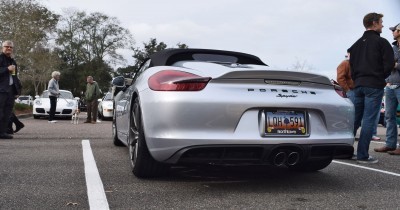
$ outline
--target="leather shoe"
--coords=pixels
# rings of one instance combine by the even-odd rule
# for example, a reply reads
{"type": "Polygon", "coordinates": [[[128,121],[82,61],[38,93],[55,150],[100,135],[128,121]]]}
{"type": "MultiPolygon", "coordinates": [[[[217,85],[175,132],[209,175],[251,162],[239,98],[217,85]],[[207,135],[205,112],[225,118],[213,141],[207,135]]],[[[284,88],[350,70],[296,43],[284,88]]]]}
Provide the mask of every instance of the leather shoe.
{"type": "Polygon", "coordinates": [[[13,132],[16,133],[24,127],[24,125],[22,122],[20,125],[16,125],[16,130],[13,132]]]}
{"type": "Polygon", "coordinates": [[[391,155],[400,155],[400,148],[392,151],[387,152],[391,155]]]}
{"type": "Polygon", "coordinates": [[[7,129],[6,133],[8,134],[12,134],[10,135],[14,134],[13,130],[11,129],[7,129]]]}
{"type": "Polygon", "coordinates": [[[383,147],[377,148],[374,149],[375,152],[387,152],[391,151],[396,150],[395,148],[391,148],[384,146],[383,147]]]}
{"type": "Polygon", "coordinates": [[[13,136],[5,133],[1,133],[0,135],[0,139],[13,139],[13,136]]]}

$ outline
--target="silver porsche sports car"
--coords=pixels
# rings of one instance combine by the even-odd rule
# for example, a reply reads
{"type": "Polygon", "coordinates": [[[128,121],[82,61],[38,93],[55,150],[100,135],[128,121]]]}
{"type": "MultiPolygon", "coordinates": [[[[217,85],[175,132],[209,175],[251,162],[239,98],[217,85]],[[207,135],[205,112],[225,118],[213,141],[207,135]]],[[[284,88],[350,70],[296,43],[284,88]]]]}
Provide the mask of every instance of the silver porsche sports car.
{"type": "Polygon", "coordinates": [[[295,170],[314,171],[327,167],[334,158],[350,158],[353,154],[354,134],[353,136],[354,107],[339,86],[333,84],[327,77],[311,73],[271,69],[256,56],[239,52],[205,49],[168,49],[152,54],[130,78],[118,77],[113,79],[114,94],[113,139],[115,146],[128,146],[133,173],[138,177],[145,178],[167,175],[170,166],[175,164],[252,165],[274,165],[295,170]]]}

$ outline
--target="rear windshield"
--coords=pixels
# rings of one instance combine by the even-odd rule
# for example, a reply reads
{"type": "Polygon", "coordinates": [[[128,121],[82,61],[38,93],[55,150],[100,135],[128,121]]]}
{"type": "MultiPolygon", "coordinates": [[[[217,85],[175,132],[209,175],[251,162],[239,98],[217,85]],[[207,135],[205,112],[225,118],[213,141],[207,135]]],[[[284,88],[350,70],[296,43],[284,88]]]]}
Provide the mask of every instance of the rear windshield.
{"type": "Polygon", "coordinates": [[[29,97],[27,96],[22,96],[18,98],[21,100],[29,100],[29,97]]]}

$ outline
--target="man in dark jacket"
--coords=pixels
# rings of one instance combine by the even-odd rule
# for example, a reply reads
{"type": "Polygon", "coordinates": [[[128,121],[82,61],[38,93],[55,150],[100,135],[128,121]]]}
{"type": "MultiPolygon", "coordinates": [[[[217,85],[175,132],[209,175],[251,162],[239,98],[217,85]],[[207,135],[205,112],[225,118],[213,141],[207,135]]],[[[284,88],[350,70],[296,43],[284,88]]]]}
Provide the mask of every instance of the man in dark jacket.
{"type": "Polygon", "coordinates": [[[379,161],[369,155],[369,147],[372,136],[373,129],[377,114],[380,108],[386,83],[385,79],[389,76],[395,65],[393,51],[389,42],[385,39],[380,37],[383,28],[382,21],[383,14],[369,13],[363,18],[363,23],[366,30],[361,38],[354,43],[348,50],[350,54],[350,61],[351,73],[354,83],[355,103],[354,101],[355,112],[354,135],[360,126],[362,127],[357,149],[357,163],[376,163],[379,161]]]}
{"type": "Polygon", "coordinates": [[[20,92],[18,84],[17,71],[17,65],[15,61],[12,57],[13,49],[14,46],[12,41],[4,41],[2,44],[2,52],[0,55],[0,139],[13,139],[12,135],[7,134],[6,132],[14,103],[14,96],[19,92],[20,92]]]}

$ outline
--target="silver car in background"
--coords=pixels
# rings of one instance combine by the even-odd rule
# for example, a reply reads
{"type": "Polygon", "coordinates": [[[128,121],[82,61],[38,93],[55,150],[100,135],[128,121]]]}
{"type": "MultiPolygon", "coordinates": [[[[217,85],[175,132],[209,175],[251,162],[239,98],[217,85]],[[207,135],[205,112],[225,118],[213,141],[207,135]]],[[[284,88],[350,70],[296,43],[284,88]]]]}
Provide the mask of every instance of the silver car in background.
{"type": "Polygon", "coordinates": [[[350,158],[353,154],[354,137],[353,133],[354,107],[341,89],[324,76],[311,73],[271,69],[256,56],[238,52],[206,49],[168,49],[152,54],[130,78],[117,77],[113,79],[114,91],[113,139],[114,144],[120,146],[128,146],[133,173],[140,178],[163,176],[167,174],[171,165],[184,164],[243,165],[273,165],[301,171],[315,171],[327,167],[334,158],[350,158]]]}

